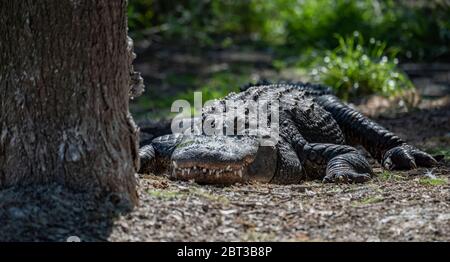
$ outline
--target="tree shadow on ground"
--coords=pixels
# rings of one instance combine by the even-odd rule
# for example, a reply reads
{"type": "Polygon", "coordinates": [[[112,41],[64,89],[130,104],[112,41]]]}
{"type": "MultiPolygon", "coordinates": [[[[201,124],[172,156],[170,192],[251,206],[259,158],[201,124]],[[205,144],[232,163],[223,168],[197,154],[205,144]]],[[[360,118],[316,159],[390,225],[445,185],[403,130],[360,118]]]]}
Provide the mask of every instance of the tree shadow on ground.
{"type": "Polygon", "coordinates": [[[100,198],[92,194],[72,192],[57,184],[41,186],[14,187],[0,191],[0,241],[25,241],[29,242],[42,241],[106,241],[111,232],[114,219],[120,215],[129,211],[131,209],[124,203],[117,203],[117,199],[112,197],[100,198]]]}

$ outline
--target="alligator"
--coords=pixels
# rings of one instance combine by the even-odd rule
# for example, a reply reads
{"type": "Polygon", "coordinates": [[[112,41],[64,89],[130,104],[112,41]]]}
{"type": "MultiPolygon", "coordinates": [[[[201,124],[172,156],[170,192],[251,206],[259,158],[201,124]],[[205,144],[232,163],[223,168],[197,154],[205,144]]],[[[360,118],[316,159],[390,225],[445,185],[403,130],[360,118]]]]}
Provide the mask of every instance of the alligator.
{"type": "MultiPolygon", "coordinates": [[[[407,143],[401,138],[365,116],[340,100],[334,95],[330,88],[322,85],[306,83],[271,83],[264,81],[243,87],[239,93],[232,93],[203,107],[200,122],[204,123],[210,116],[215,117],[225,114],[229,109],[222,107],[222,111],[216,109],[230,101],[276,101],[279,109],[278,128],[279,135],[272,145],[261,145],[261,138],[249,132],[217,135],[208,135],[201,131],[196,133],[191,131],[192,125],[186,125],[191,132],[182,132],[162,135],[142,144],[139,152],[141,167],[139,173],[167,174],[174,179],[191,180],[199,183],[224,185],[252,181],[268,183],[286,184],[299,183],[306,180],[320,179],[324,182],[345,183],[361,183],[369,180],[375,175],[366,157],[367,152],[387,170],[407,170],[419,167],[432,167],[438,162],[430,155],[407,143]],[[366,150],[357,149],[361,147],[366,150]]],[[[233,123],[235,129],[237,124],[233,123]]]]}

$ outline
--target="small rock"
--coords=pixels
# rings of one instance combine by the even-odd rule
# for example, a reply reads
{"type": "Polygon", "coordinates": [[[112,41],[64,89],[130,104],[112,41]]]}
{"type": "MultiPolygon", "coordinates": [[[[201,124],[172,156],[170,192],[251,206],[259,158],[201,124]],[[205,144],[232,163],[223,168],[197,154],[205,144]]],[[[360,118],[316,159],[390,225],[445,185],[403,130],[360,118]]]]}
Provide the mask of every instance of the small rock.
{"type": "Polygon", "coordinates": [[[231,209],[229,210],[220,210],[219,212],[223,215],[229,215],[235,213],[237,213],[237,210],[235,209],[231,209]]]}

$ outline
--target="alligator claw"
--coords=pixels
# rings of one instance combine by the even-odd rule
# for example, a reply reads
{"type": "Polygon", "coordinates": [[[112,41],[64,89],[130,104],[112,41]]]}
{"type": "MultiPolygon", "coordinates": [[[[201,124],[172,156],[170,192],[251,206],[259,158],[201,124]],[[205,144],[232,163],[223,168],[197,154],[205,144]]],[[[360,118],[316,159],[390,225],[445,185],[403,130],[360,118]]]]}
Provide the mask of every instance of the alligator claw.
{"type": "Polygon", "coordinates": [[[348,172],[346,173],[342,173],[334,175],[330,174],[324,177],[323,182],[326,183],[363,183],[368,181],[371,179],[371,175],[366,173],[362,174],[352,172],[348,172]]]}
{"type": "Polygon", "coordinates": [[[410,145],[405,144],[391,149],[385,153],[382,162],[382,166],[389,170],[407,170],[414,169],[418,167],[431,167],[437,164],[437,161],[430,155],[410,145]]]}

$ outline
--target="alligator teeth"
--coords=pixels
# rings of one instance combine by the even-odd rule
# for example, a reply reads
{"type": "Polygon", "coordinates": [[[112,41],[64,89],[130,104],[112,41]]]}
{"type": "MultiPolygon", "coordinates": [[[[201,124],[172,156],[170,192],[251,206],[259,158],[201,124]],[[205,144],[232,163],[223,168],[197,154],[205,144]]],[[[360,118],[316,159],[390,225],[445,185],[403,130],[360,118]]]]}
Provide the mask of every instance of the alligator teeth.
{"type": "Polygon", "coordinates": [[[187,174],[189,177],[191,169],[187,169],[187,174]]]}
{"type": "Polygon", "coordinates": [[[238,171],[240,177],[242,177],[242,169],[238,171]]]}
{"type": "Polygon", "coordinates": [[[172,163],[175,168],[177,168],[178,167],[175,161],[172,162],[172,163]]]}
{"type": "Polygon", "coordinates": [[[205,168],[201,171],[204,173],[206,173],[207,170],[205,168]]]}

